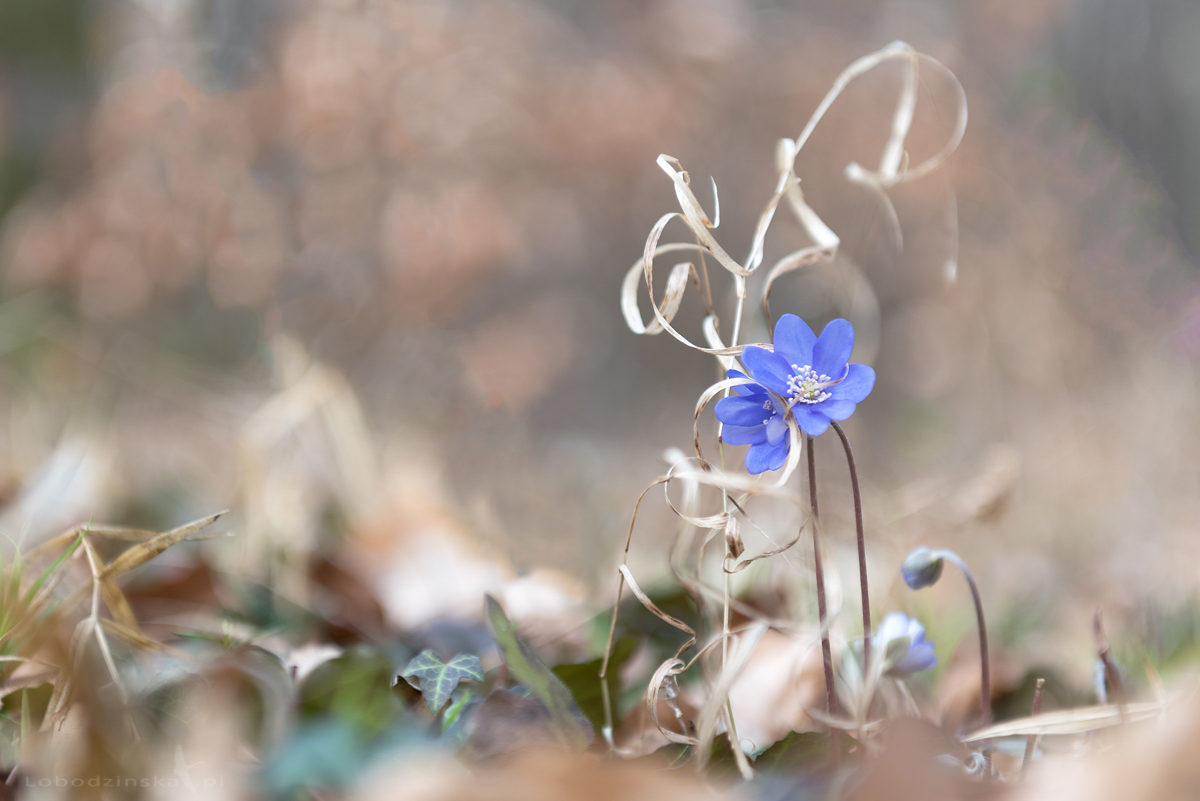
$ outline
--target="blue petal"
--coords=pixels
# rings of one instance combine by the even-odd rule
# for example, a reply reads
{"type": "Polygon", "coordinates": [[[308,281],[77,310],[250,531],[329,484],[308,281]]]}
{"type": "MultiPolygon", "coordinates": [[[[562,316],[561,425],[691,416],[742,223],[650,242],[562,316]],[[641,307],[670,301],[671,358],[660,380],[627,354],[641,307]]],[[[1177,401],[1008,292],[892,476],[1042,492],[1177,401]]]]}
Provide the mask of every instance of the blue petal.
{"type": "Polygon", "coordinates": [[[876,378],[875,371],[870,366],[862,364],[850,364],[844,379],[830,387],[829,391],[835,400],[847,400],[858,403],[865,399],[873,389],[876,378]]]}
{"type": "Polygon", "coordinates": [[[817,337],[810,327],[799,317],[793,314],[785,314],[778,321],[775,328],[773,341],[776,352],[783,356],[789,363],[800,365],[811,365],[813,358],[813,350],[817,337]]]}
{"type": "Polygon", "coordinates": [[[854,343],[854,331],[852,325],[844,319],[835,319],[824,328],[813,349],[813,368],[819,373],[835,378],[842,375],[852,352],[854,343]]]}
{"type": "Polygon", "coordinates": [[[876,628],[872,638],[880,648],[885,648],[888,642],[903,636],[908,636],[908,627],[909,619],[901,612],[891,612],[885,616],[883,620],[876,628]]]}
{"type": "Polygon", "coordinates": [[[721,438],[726,444],[737,445],[757,444],[766,441],[766,427],[760,424],[753,426],[747,426],[725,425],[722,431],[721,438]]]}
{"type": "Polygon", "coordinates": [[[777,415],[775,415],[768,420],[766,427],[766,431],[767,441],[773,445],[777,445],[787,437],[788,427],[784,419],[777,415]]]}
{"type": "Polygon", "coordinates": [[[788,440],[785,438],[780,444],[774,445],[766,443],[751,446],[748,450],[746,456],[746,469],[752,474],[757,474],[770,470],[779,469],[786,461],[789,450],[788,440]]]}
{"type": "MultiPolygon", "coordinates": [[[[733,391],[738,395],[742,396],[765,395],[765,391],[760,385],[754,384],[743,384],[733,387],[733,391]]],[[[731,369],[727,371],[727,378],[753,379],[740,371],[731,369]]]]}
{"type": "Polygon", "coordinates": [[[820,410],[806,404],[797,404],[792,407],[792,411],[801,429],[810,436],[818,436],[826,431],[830,424],[830,418],[820,412],[820,410]]]}
{"type": "Polygon", "coordinates": [[[915,673],[933,667],[937,662],[933,643],[923,641],[911,645],[907,653],[892,669],[894,673],[907,674],[915,673]]]}
{"type": "Polygon", "coordinates": [[[790,443],[786,438],[782,443],[774,448],[773,454],[767,468],[772,470],[776,470],[782,467],[786,463],[790,450],[790,443]]]}
{"type": "Polygon", "coordinates": [[[718,420],[728,425],[739,426],[759,426],[768,418],[773,415],[772,411],[763,408],[764,397],[761,392],[759,397],[731,396],[719,400],[714,407],[714,412],[718,420]]]}
{"type": "Polygon", "coordinates": [[[742,360],[750,371],[754,379],[770,389],[783,396],[787,395],[788,380],[791,374],[790,366],[782,356],[756,346],[748,346],[743,351],[742,360]]]}
{"type": "Polygon", "coordinates": [[[848,419],[852,415],[855,410],[857,405],[853,400],[841,399],[835,397],[815,405],[815,408],[832,420],[841,421],[848,419]]]}

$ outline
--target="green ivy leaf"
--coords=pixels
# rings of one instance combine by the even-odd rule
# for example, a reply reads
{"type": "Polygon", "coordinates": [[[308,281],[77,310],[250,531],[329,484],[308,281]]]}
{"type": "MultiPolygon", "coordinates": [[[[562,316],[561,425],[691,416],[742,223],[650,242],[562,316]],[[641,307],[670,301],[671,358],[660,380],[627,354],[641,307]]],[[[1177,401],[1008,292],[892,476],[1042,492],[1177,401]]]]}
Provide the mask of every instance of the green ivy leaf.
{"type": "Polygon", "coordinates": [[[570,747],[581,750],[587,747],[593,736],[592,726],[581,713],[567,686],[539,659],[533,651],[518,635],[515,627],[507,617],[499,603],[489,595],[486,599],[488,619],[494,635],[510,674],[530,691],[534,697],[544,705],[550,715],[554,730],[559,740],[570,747]]]}
{"type": "Polygon", "coordinates": [[[436,714],[444,707],[459,683],[463,678],[481,682],[484,677],[481,663],[478,657],[470,654],[458,654],[447,663],[442,662],[432,651],[427,649],[416,656],[405,666],[400,675],[411,685],[420,690],[430,710],[436,714]]]}
{"type": "Polygon", "coordinates": [[[452,695],[449,703],[442,716],[442,733],[443,737],[453,742],[461,744],[465,740],[466,734],[466,722],[469,715],[467,710],[477,708],[481,701],[469,685],[461,685],[452,695]]]}

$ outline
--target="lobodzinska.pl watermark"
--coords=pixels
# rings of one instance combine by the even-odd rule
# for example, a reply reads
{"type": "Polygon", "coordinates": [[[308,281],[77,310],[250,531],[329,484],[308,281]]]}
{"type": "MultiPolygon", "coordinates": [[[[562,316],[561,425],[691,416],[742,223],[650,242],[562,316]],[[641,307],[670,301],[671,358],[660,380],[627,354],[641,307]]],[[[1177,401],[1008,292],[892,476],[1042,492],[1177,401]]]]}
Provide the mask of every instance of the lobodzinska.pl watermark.
{"type": "Polygon", "coordinates": [[[165,775],[161,776],[110,776],[72,777],[62,776],[46,777],[22,776],[24,786],[34,788],[161,788],[166,789],[195,790],[219,788],[224,786],[224,777],[218,776],[196,777],[181,777],[177,775],[165,775]]]}

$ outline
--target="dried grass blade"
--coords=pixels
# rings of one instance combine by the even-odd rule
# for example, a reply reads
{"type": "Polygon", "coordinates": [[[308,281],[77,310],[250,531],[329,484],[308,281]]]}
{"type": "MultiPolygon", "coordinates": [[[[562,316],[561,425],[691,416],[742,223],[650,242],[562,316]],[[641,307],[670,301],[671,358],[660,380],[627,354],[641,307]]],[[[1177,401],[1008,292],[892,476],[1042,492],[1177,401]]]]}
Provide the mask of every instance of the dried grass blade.
{"type": "MultiPolygon", "coordinates": [[[[628,269],[622,282],[621,301],[621,309],[626,323],[630,330],[639,335],[655,335],[664,330],[656,319],[648,323],[643,323],[638,304],[638,290],[645,277],[646,267],[646,253],[628,269]]],[[[651,259],[664,254],[676,252],[693,252],[701,255],[704,249],[695,243],[671,243],[663,245],[656,245],[650,253],[651,259]]],[[[672,213],[666,216],[667,221],[677,215],[672,213]]],[[[653,305],[653,294],[651,294],[651,302],[653,305]]]]}
{"type": "MultiPolygon", "coordinates": [[[[769,628],[766,624],[759,622],[747,629],[744,634],[735,638],[735,646],[728,658],[699,715],[697,727],[698,740],[697,751],[698,767],[702,768],[706,764],[712,743],[716,735],[716,728],[727,701],[728,695],[733,683],[741,672],[761,639],[769,628]]],[[[744,778],[749,778],[754,774],[747,764],[743,771],[744,778]],[[748,770],[750,776],[745,775],[748,770]]],[[[741,752],[740,746],[731,745],[735,756],[741,752]]]]}
{"type": "Polygon", "coordinates": [[[135,630],[139,628],[136,618],[128,601],[116,583],[114,576],[108,576],[101,580],[101,595],[113,619],[135,630]]]}
{"type": "Polygon", "coordinates": [[[786,169],[780,172],[775,192],[768,201],[757,222],[753,236],[750,251],[746,260],[746,266],[748,270],[755,270],[762,262],[765,237],[781,200],[792,186],[797,184],[798,180],[792,171],[790,165],[786,169]]]}
{"type": "Polygon", "coordinates": [[[903,55],[906,65],[902,88],[898,98],[896,111],[893,116],[892,129],[880,160],[878,172],[881,176],[895,178],[904,156],[904,142],[911,127],[914,115],[919,67],[919,58],[915,50],[908,48],[903,55]]]}
{"type": "MultiPolygon", "coordinates": [[[[57,668],[10,679],[0,685],[0,700],[13,693],[47,684],[54,685],[54,680],[59,674],[57,668]]],[[[3,661],[11,661],[16,658],[8,657],[3,661]]],[[[32,660],[20,660],[27,662],[32,660]]]]}
{"type": "Polygon", "coordinates": [[[223,516],[227,512],[223,510],[162,533],[125,551],[105,566],[101,573],[101,577],[117,576],[141,565],[175,545],[187,539],[223,516]]]}
{"type": "MultiPolygon", "coordinates": [[[[1003,737],[1035,735],[1070,735],[1081,734],[1118,725],[1122,722],[1122,709],[1116,705],[1103,705],[1077,709],[1046,712],[994,725],[973,733],[964,738],[965,743],[1003,737]]],[[[1165,711],[1166,705],[1159,702],[1144,702],[1125,705],[1124,710],[1125,720],[1130,722],[1144,720],[1157,716],[1165,711]]]]}
{"type": "Polygon", "coordinates": [[[83,537],[82,532],[77,532],[71,544],[66,548],[59,555],[35,580],[26,591],[23,600],[24,604],[28,607],[32,606],[34,601],[46,586],[52,586],[57,580],[56,576],[59,569],[78,549],[82,545],[83,537]]]}
{"type": "Polygon", "coordinates": [[[941,149],[918,165],[897,169],[902,161],[903,145],[911,120],[905,118],[912,113],[908,101],[904,96],[910,79],[915,87],[915,73],[911,78],[906,75],[906,82],[893,119],[892,133],[885,147],[884,156],[881,160],[881,171],[874,175],[885,187],[920,177],[938,168],[957,148],[965,132],[968,114],[965,91],[961,83],[950,69],[936,59],[915,50],[905,42],[897,41],[852,62],[835,80],[834,84],[821,102],[796,140],[794,150],[798,154],[830,107],[851,82],[889,60],[902,59],[911,62],[910,74],[916,71],[916,62],[923,60],[947,76],[954,87],[957,113],[954,128],[941,149]],[[884,166],[896,171],[890,175],[883,174],[884,166]]]}
{"type": "Polygon", "coordinates": [[[30,561],[60,550],[83,534],[99,538],[121,541],[139,542],[147,540],[159,535],[159,531],[129,527],[88,523],[75,526],[29,550],[25,556],[30,561]]]}
{"type": "MultiPolygon", "coordinates": [[[[116,577],[143,564],[179,542],[189,538],[224,515],[226,511],[219,512],[191,522],[166,532],[157,534],[152,538],[129,549],[101,568],[98,578],[102,580],[116,577]]],[[[90,591],[86,586],[74,591],[64,602],[64,606],[71,608],[80,603],[90,591]]]]}
{"type": "Polygon", "coordinates": [[[130,627],[115,620],[107,619],[102,619],[99,624],[109,633],[130,644],[142,649],[153,652],[169,654],[180,657],[187,657],[187,652],[165,644],[148,636],[141,632],[140,628],[130,627]]]}
{"type": "Polygon", "coordinates": [[[65,719],[67,703],[71,695],[73,682],[70,671],[60,671],[59,680],[54,683],[50,698],[47,705],[47,709],[39,731],[47,732],[54,726],[65,719]]]}
{"type": "Polygon", "coordinates": [[[697,640],[695,630],[686,623],[661,610],[638,585],[627,565],[622,564],[619,569],[627,584],[644,608],[669,625],[689,635],[689,639],[677,649],[672,659],[679,659],[682,653],[695,644],[697,640]]]}
{"type": "MultiPolygon", "coordinates": [[[[697,481],[723,489],[744,491],[753,494],[778,494],[788,497],[795,497],[793,493],[784,489],[789,479],[798,466],[801,452],[799,428],[792,416],[788,415],[790,446],[788,458],[778,475],[771,481],[765,482],[752,478],[747,474],[729,474],[712,467],[704,458],[700,443],[699,424],[700,417],[707,404],[731,387],[755,382],[742,378],[726,378],[711,385],[699,396],[694,410],[693,429],[693,442],[697,457],[703,468],[695,477],[697,481]]],[[[703,524],[701,528],[720,527],[724,525],[723,518],[713,525],[703,524]]]]}
{"type": "Polygon", "coordinates": [[[720,265],[732,274],[744,276],[749,275],[751,271],[736,262],[724,249],[709,231],[716,226],[708,217],[690,187],[690,178],[677,158],[661,153],[657,160],[657,164],[671,179],[684,217],[697,240],[717,261],[720,265]]]}
{"type": "MultiPolygon", "coordinates": [[[[93,595],[90,615],[81,622],[81,627],[86,626],[95,637],[104,662],[119,693],[123,704],[128,704],[129,697],[123,685],[106,635],[100,624],[99,609],[100,598],[107,583],[102,576],[103,564],[88,540],[84,538],[83,544],[93,576],[93,595]]],[[[124,598],[118,590],[117,594],[124,604],[124,598]]]]}
{"type": "Polygon", "coordinates": [[[785,197],[792,212],[813,244],[789,253],[777,261],[768,272],[761,293],[761,303],[769,325],[772,320],[769,303],[769,296],[776,280],[786,274],[816,264],[831,261],[836,257],[840,246],[840,239],[806,202],[798,181],[786,185],[785,197]]]}
{"type": "Polygon", "coordinates": [[[665,299],[662,304],[656,304],[653,287],[653,264],[656,257],[665,253],[689,250],[703,255],[707,250],[703,245],[686,243],[672,243],[659,246],[659,241],[667,224],[681,216],[678,212],[671,212],[662,216],[652,228],[644,246],[643,257],[628,270],[622,284],[621,307],[627,325],[635,334],[654,335],[665,331],[689,348],[714,355],[734,355],[740,353],[741,348],[727,348],[717,351],[696,345],[670,325],[679,305],[677,301],[672,308],[667,302],[670,298],[665,299]],[[639,272],[644,281],[648,292],[654,319],[648,323],[643,323],[638,302],[638,278],[639,272]]]}
{"type": "MultiPolygon", "coordinates": [[[[688,734],[677,732],[663,725],[658,714],[659,699],[666,681],[685,671],[686,667],[685,663],[677,658],[671,658],[662,663],[656,670],[648,685],[645,697],[649,715],[651,721],[658,731],[668,740],[675,743],[693,746],[697,745],[698,739],[688,734]]],[[[676,713],[681,728],[687,728],[687,722],[682,720],[678,707],[673,703],[673,699],[669,694],[668,699],[676,713]]]]}

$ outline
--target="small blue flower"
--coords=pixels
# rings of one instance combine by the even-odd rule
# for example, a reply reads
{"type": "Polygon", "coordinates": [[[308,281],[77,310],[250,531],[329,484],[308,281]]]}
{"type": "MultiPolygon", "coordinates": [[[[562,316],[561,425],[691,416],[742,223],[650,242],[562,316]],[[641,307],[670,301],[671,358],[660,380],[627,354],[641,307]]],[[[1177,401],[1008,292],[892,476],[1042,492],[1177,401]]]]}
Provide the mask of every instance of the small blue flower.
{"type": "Polygon", "coordinates": [[[894,612],[887,615],[871,637],[873,652],[882,654],[884,659],[884,673],[893,676],[906,676],[932,667],[937,664],[933,643],[925,639],[925,630],[922,624],[914,618],[909,618],[904,613],[894,612]]]}
{"type": "Polygon", "coordinates": [[[746,455],[746,468],[752,475],[780,468],[786,462],[790,446],[786,418],[789,411],[805,434],[815,437],[825,432],[833,420],[841,421],[850,417],[858,404],[873,390],[875,370],[864,364],[848,364],[854,342],[854,329],[848,321],[841,319],[832,320],[818,337],[802,319],[792,314],[784,314],[775,327],[772,352],[757,346],[745,347],[741,358],[750,375],[731,369],[727,375],[732,378],[751,378],[755,383],[734,387],[737,394],[718,401],[713,411],[724,425],[722,439],[732,445],[750,445],[746,455]]]}

